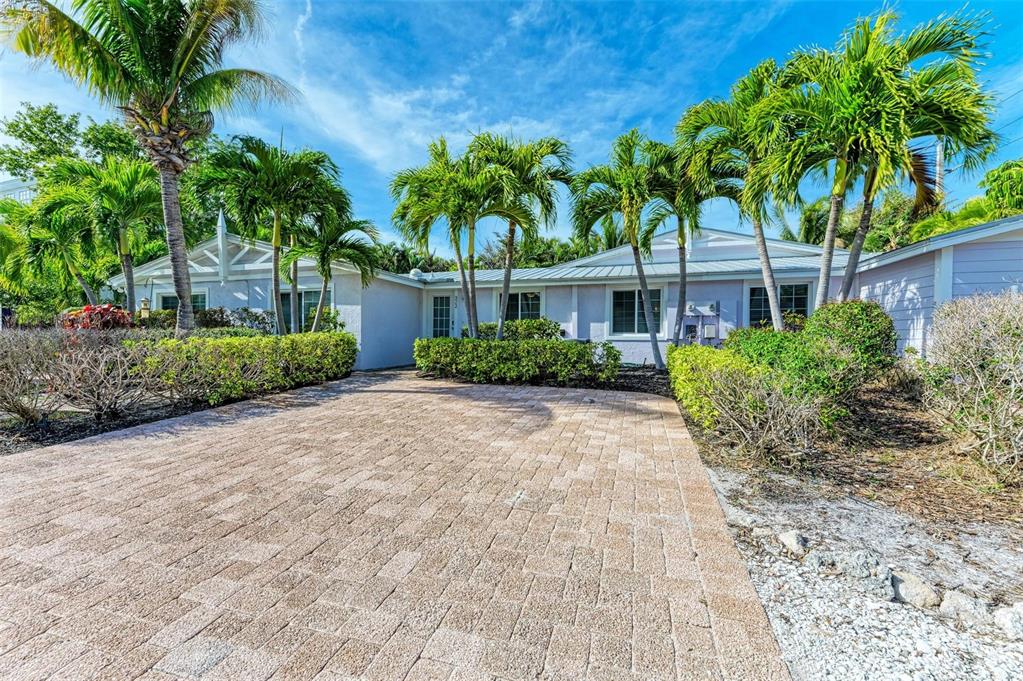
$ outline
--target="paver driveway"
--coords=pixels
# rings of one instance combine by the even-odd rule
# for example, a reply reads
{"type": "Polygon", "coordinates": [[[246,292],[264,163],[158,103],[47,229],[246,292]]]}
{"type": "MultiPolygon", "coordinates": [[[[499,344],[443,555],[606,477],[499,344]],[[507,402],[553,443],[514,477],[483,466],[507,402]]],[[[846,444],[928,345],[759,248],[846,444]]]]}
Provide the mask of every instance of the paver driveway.
{"type": "Polygon", "coordinates": [[[355,376],[335,384],[135,428],[117,434],[0,458],[0,678],[294,679],[681,678],[771,679],[787,677],[767,621],[677,409],[670,400],[634,393],[459,385],[394,373],[355,376]]]}

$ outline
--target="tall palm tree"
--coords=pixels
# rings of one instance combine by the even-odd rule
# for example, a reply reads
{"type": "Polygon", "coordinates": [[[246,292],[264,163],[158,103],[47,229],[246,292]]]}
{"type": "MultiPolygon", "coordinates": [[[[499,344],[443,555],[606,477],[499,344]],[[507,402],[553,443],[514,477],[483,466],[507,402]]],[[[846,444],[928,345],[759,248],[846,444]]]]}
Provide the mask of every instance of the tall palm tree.
{"type": "MultiPolygon", "coordinates": [[[[271,224],[272,264],[272,286],[271,299],[279,335],[287,329],[281,299],[280,266],[285,227],[295,225],[304,216],[314,211],[322,197],[323,182],[334,183],[338,177],[338,169],[325,153],[309,150],[291,152],[254,137],[243,136],[235,139],[235,143],[214,152],[205,162],[201,176],[197,181],[198,188],[221,193],[228,211],[240,227],[244,236],[255,238],[269,219],[271,224]]],[[[297,296],[292,293],[292,330],[297,330],[297,296]]]]}
{"type": "MultiPolygon", "coordinates": [[[[916,187],[914,215],[921,216],[938,209],[941,199],[932,162],[920,149],[924,139],[938,138],[945,156],[959,157],[961,167],[967,170],[977,169],[995,148],[996,134],[989,128],[993,110],[992,98],[982,91],[976,73],[980,41],[983,34],[984,17],[953,15],[939,18],[916,28],[906,36],[891,37],[888,47],[900,68],[897,86],[904,95],[904,114],[907,120],[906,137],[896,141],[903,150],[903,162],[897,176],[908,178],[916,187]],[[939,57],[937,61],[913,69],[912,64],[928,57],[939,57]]],[[[843,301],[849,296],[865,240],[870,228],[875,197],[899,178],[891,177],[886,185],[867,157],[863,185],[863,210],[853,239],[839,296],[843,301]]]]}
{"type": "Polygon", "coordinates": [[[353,219],[350,196],[341,186],[324,186],[322,193],[323,200],[318,208],[305,219],[300,221],[293,232],[296,245],[288,250],[283,259],[283,266],[296,265],[301,258],[309,258],[315,261],[317,270],[321,278],[321,289],[311,331],[315,332],[319,330],[333,273],[332,266],[336,263],[348,264],[359,272],[363,287],[370,285],[377,268],[377,245],[379,233],[370,221],[353,219]]]}
{"type": "Polygon", "coordinates": [[[687,297],[687,262],[686,255],[688,239],[699,235],[702,204],[711,199],[722,197],[738,201],[739,187],[726,168],[697,169],[693,166],[698,157],[694,146],[669,145],[651,140],[647,145],[647,152],[655,169],[653,192],[656,200],[648,219],[650,233],[655,231],[673,215],[677,221],[676,238],[679,266],[678,301],[672,341],[675,346],[680,344],[687,297]]]}
{"type": "Polygon", "coordinates": [[[60,270],[76,282],[90,305],[97,305],[99,299],[83,271],[84,260],[95,252],[94,236],[89,214],[78,205],[65,203],[59,193],[43,190],[28,206],[13,199],[0,199],[0,217],[8,230],[6,267],[15,268],[28,264],[37,273],[43,272],[48,262],[60,263],[60,270]],[[22,265],[11,264],[12,258],[24,261],[22,265]],[[21,234],[18,239],[11,238],[16,234],[21,234]]]}
{"type": "Polygon", "coordinates": [[[407,240],[425,250],[433,227],[442,220],[447,223],[449,240],[454,249],[466,307],[470,337],[478,337],[478,307],[476,297],[475,264],[476,232],[479,222],[489,216],[515,222],[522,227],[532,229],[535,222],[533,213],[526,201],[509,190],[515,185],[512,173],[501,166],[484,162],[478,155],[468,152],[459,157],[452,157],[445,140],[441,138],[429,146],[430,159],[424,166],[402,170],[391,182],[391,193],[397,204],[392,220],[407,240]],[[463,261],[461,244],[464,235],[466,243],[466,253],[463,261]]]}
{"type": "Polygon", "coordinates": [[[633,129],[615,139],[612,146],[609,164],[594,166],[578,173],[572,182],[574,231],[578,237],[589,237],[596,225],[609,218],[620,218],[624,233],[632,250],[642,298],[641,302],[655,365],[658,370],[664,370],[664,363],[659,348],[650,292],[643,265],[641,251],[650,236],[642,221],[643,210],[655,199],[656,177],[657,169],[646,148],[646,140],[638,130],[633,129]]]}
{"type": "MultiPolygon", "coordinates": [[[[788,120],[796,129],[792,142],[776,147],[775,163],[780,182],[789,194],[797,193],[800,180],[808,173],[831,179],[831,210],[821,256],[815,303],[817,308],[828,301],[836,234],[846,194],[860,172],[863,176],[864,208],[860,218],[864,238],[869,225],[877,188],[889,186],[904,172],[913,172],[914,165],[908,142],[918,133],[909,123],[915,120],[932,134],[945,135],[941,124],[927,118],[949,102],[928,89],[944,81],[951,85],[970,71],[969,66],[978,56],[977,19],[941,18],[901,39],[894,34],[895,12],[885,11],[876,16],[858,20],[834,50],[814,49],[798,53],[785,65],[781,80],[788,88],[779,95],[774,115],[788,120]],[[908,84],[910,63],[938,52],[953,57],[945,66],[930,70],[917,87],[908,84]],[[922,99],[933,99],[934,105],[921,117],[922,99]]],[[[843,288],[851,286],[850,268],[843,288]]],[[[860,239],[855,261],[863,244],[860,239]]]]}
{"type": "Polygon", "coordinates": [[[684,113],[676,127],[677,143],[681,146],[696,145],[696,168],[726,168],[737,183],[739,214],[751,221],[774,328],[780,332],[784,327],[777,287],[763,229],[772,195],[768,159],[774,148],[787,134],[784,126],[769,114],[771,97],[777,89],[778,68],[773,60],[764,60],[731,87],[729,100],[710,99],[693,106],[684,113]]]}
{"type": "Polygon", "coordinates": [[[549,228],[556,224],[557,184],[568,185],[571,181],[571,154],[567,144],[555,137],[547,137],[525,143],[491,133],[482,133],[475,136],[469,147],[469,153],[476,155],[482,162],[499,165],[510,173],[510,186],[505,189],[512,203],[519,202],[529,207],[535,218],[528,224],[520,226],[515,219],[509,219],[505,247],[505,257],[500,310],[497,325],[496,338],[501,341],[509,302],[511,277],[514,255],[516,228],[521,226],[524,241],[538,237],[537,225],[542,224],[549,228]]]}
{"type": "Polygon", "coordinates": [[[117,256],[125,281],[127,309],[132,315],[137,310],[133,272],[133,252],[136,245],[146,241],[150,229],[161,222],[162,214],[161,196],[157,172],[151,164],[141,160],[109,157],[101,165],[74,158],[59,158],[45,176],[45,182],[50,185],[54,203],[80,207],[88,215],[95,233],[117,256]]]}
{"type": "Polygon", "coordinates": [[[229,110],[241,104],[291,98],[290,86],[266,72],[242,68],[222,68],[226,50],[233,45],[250,41],[261,34],[266,24],[262,6],[257,0],[72,0],[69,13],[48,0],[12,0],[0,14],[3,27],[12,37],[12,48],[34,59],[49,62],[59,71],[86,88],[103,103],[121,108],[139,143],[159,171],[163,211],[174,286],[178,301],[177,332],[186,333],[194,327],[190,282],[177,181],[190,162],[188,143],[209,133],[213,125],[213,110],[229,110]]]}

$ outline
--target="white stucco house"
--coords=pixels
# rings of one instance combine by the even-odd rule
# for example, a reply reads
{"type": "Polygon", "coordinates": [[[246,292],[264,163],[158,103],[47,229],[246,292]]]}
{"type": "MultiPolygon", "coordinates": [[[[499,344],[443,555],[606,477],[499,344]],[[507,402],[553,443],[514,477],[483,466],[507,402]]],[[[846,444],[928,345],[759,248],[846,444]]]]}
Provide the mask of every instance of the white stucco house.
{"type": "MultiPolygon", "coordinates": [[[[864,255],[854,289],[860,298],[878,301],[894,318],[900,338],[900,351],[910,346],[925,352],[933,309],[943,301],[973,293],[1023,289],[1023,215],[936,237],[893,252],[864,255]]],[[[649,342],[638,300],[638,283],[630,249],[623,247],[554,267],[513,270],[509,318],[547,317],[559,322],[567,338],[612,342],[622,350],[625,362],[651,362],[649,342]]],[[[456,272],[381,273],[364,289],[353,269],[337,264],[329,300],[361,344],[357,369],[410,365],[414,338],[458,335],[467,319],[456,272]]],[[[707,228],[689,246],[689,282],[685,313],[685,332],[703,343],[716,343],[731,331],[770,317],[753,236],[707,228]]],[[[271,254],[269,243],[244,240],[220,227],[216,236],[189,252],[194,306],[269,309],[271,254]]],[[[816,246],[769,239],[769,247],[783,309],[809,314],[813,309],[820,251],[816,246]]],[[[662,351],[670,338],[676,314],[678,266],[674,232],[656,236],[645,270],[652,290],[662,351]]],[[[176,307],[167,257],[136,268],[136,297],[149,299],[154,309],[176,307]]],[[[477,271],[479,321],[495,321],[499,310],[502,270],[477,271]]],[[[301,263],[299,280],[304,314],[313,314],[321,282],[311,262],[301,263]]],[[[838,290],[848,254],[837,250],[832,271],[832,290],[838,290]]],[[[125,285],[119,276],[109,283],[115,290],[125,285]]]]}

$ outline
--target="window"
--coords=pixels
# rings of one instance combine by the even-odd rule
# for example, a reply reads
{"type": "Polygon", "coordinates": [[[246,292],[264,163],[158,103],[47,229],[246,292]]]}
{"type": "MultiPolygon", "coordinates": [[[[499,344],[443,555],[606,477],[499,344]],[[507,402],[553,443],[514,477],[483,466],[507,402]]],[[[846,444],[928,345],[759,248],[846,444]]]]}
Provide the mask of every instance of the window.
{"type": "MultiPolygon", "coordinates": [[[[808,315],[809,284],[784,284],[779,287],[779,304],[783,313],[792,312],[804,315],[808,315]]],[[[749,317],[750,327],[771,326],[771,316],[766,287],[750,287],[749,317]]]]}
{"type": "MultiPolygon", "coordinates": [[[[612,291],[612,334],[638,334],[649,333],[646,324],[641,292],[637,290],[612,291]]],[[[661,315],[661,291],[657,289],[650,289],[652,315],[659,331],[661,315]]]]}
{"type": "MultiPolygon", "coordinates": [[[[172,294],[159,294],[159,310],[172,310],[176,311],[178,307],[178,299],[176,295],[172,294]]],[[[192,303],[193,311],[199,311],[207,309],[207,298],[205,293],[193,293],[191,297],[192,303]]]]}
{"type": "MultiPolygon", "coordinates": [[[[300,310],[299,308],[300,325],[303,330],[310,328],[315,316],[316,310],[319,300],[319,291],[315,290],[299,291],[300,310]]],[[[291,327],[291,292],[281,292],[281,298],[285,327],[290,333],[291,327]]],[[[325,299],[325,307],[330,309],[332,302],[332,292],[328,289],[325,299]]]]}
{"type": "Polygon", "coordinates": [[[432,333],[432,337],[446,337],[450,336],[451,324],[451,298],[448,296],[438,296],[433,298],[432,333]]]}
{"type": "Polygon", "coordinates": [[[510,293],[509,296],[505,320],[530,319],[539,319],[541,315],[540,304],[540,294],[537,292],[521,292],[517,293],[510,293]]]}

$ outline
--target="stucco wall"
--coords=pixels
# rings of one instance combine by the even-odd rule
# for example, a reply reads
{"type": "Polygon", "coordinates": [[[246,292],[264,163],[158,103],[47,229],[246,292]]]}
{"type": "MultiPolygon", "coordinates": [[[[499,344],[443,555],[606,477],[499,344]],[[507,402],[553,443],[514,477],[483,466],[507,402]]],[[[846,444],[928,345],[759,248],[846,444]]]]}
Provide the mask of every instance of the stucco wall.
{"type": "Polygon", "coordinates": [[[953,272],[952,293],[953,297],[960,297],[978,293],[999,293],[1008,289],[1023,291],[1023,240],[979,242],[959,244],[953,248],[953,272]]]}
{"type": "Polygon", "coordinates": [[[907,347],[912,347],[923,353],[927,344],[934,308],[934,290],[935,252],[922,255],[861,272],[858,276],[859,298],[878,302],[893,319],[899,338],[898,348],[901,353],[907,347]]]}
{"type": "Polygon", "coordinates": [[[422,291],[416,288],[382,280],[377,278],[371,285],[361,291],[362,305],[362,315],[360,345],[360,354],[357,361],[357,369],[368,369],[410,365],[412,361],[413,342],[420,335],[422,291]]]}

